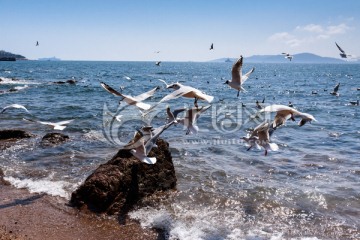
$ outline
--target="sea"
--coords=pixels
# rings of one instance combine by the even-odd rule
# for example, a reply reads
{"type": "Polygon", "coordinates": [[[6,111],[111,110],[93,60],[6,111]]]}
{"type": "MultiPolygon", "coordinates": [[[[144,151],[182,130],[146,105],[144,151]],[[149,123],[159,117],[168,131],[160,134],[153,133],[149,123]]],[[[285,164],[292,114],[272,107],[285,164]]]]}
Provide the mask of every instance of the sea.
{"type": "Polygon", "coordinates": [[[120,98],[105,91],[99,83],[103,82],[125,95],[135,96],[159,86],[159,90],[143,103],[154,105],[171,92],[160,79],[170,84],[176,82],[196,88],[215,98],[211,103],[198,100],[199,108],[211,105],[197,120],[198,134],[186,134],[187,130],[180,124],[171,126],[160,136],[169,143],[177,179],[177,190],[168,197],[146,207],[137,208],[129,214],[131,218],[140,222],[142,227],[163,229],[167,239],[204,239],[208,240],[227,239],[261,240],[266,239],[360,239],[360,107],[349,102],[360,100],[360,64],[299,64],[295,62],[285,62],[281,64],[249,63],[244,60],[243,73],[255,66],[255,71],[243,85],[246,91],[239,93],[223,82],[231,78],[232,62],[163,62],[158,67],[155,62],[97,61],[30,61],[0,62],[0,109],[13,104],[20,104],[28,108],[29,114],[22,109],[10,108],[0,115],[0,129],[22,129],[35,136],[21,141],[0,152],[0,168],[5,172],[5,179],[18,188],[25,188],[32,192],[44,193],[68,200],[72,192],[100,165],[111,159],[123,145],[132,138],[137,128],[146,125],[158,127],[166,123],[167,117],[165,109],[168,105],[172,110],[193,107],[193,99],[179,97],[160,104],[146,115],[135,106],[128,105],[120,98]],[[270,140],[279,146],[278,151],[271,151],[265,156],[264,149],[253,148],[247,151],[249,146],[241,139],[264,121],[271,121],[275,114],[270,112],[259,114],[256,101],[264,107],[274,104],[288,105],[290,101],[298,111],[312,114],[316,120],[299,127],[297,122],[289,120],[275,131],[270,140]],[[70,140],[62,144],[51,146],[41,144],[42,137],[49,132],[60,132],[69,136],[70,140]],[[57,122],[73,119],[62,132],[35,121],[57,122]],[[339,82],[339,97],[330,94],[339,82]],[[75,79],[76,85],[66,82],[75,79]],[[118,122],[114,115],[121,115],[118,122]]]}

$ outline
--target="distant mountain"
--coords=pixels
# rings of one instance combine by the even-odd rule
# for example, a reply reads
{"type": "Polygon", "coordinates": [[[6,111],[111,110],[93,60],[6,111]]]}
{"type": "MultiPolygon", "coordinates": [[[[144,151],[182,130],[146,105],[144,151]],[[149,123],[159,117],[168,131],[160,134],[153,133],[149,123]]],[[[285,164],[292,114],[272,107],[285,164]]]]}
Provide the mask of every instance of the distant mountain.
{"type": "MultiPolygon", "coordinates": [[[[294,54],[291,62],[283,56],[284,55],[256,55],[248,57],[245,57],[244,60],[245,61],[249,63],[292,63],[292,62],[297,63],[359,63],[359,61],[350,61],[352,62],[345,61],[341,59],[327,57],[323,57],[310,53],[300,53],[298,54],[294,54]]],[[[237,58],[221,58],[219,59],[213,60],[210,62],[224,62],[228,60],[229,59],[231,63],[236,62],[237,58]]]]}
{"type": "Polygon", "coordinates": [[[21,55],[15,54],[9,52],[3,51],[5,50],[0,50],[0,59],[9,59],[22,60],[26,60],[26,57],[25,57],[21,55]]]}

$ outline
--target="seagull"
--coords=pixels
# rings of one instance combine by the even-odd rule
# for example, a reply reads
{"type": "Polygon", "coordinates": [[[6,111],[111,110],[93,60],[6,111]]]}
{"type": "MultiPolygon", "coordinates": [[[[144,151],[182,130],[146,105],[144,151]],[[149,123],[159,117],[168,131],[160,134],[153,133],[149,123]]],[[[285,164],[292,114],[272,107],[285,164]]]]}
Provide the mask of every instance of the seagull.
{"type": "Polygon", "coordinates": [[[263,105],[262,107],[258,100],[256,100],[256,106],[258,109],[262,109],[263,107],[263,105]]]}
{"type": "Polygon", "coordinates": [[[176,90],[162,98],[159,102],[149,109],[148,113],[149,112],[158,105],[163,102],[181,97],[192,98],[194,98],[194,106],[198,108],[197,102],[200,98],[200,100],[204,100],[210,103],[215,98],[212,96],[208,95],[201,91],[197,89],[190,86],[186,86],[179,83],[179,82],[171,84],[167,84],[164,80],[160,79],[158,80],[163,81],[166,86],[166,88],[171,88],[176,90]]]}
{"type": "Polygon", "coordinates": [[[213,47],[213,43],[212,43],[209,50],[213,50],[214,48],[213,47]]]}
{"type": "Polygon", "coordinates": [[[289,101],[288,106],[289,107],[293,107],[293,105],[291,101],[289,101]]]}
{"type": "Polygon", "coordinates": [[[162,61],[157,61],[155,64],[155,65],[160,66],[161,62],[162,61]]]}
{"type": "Polygon", "coordinates": [[[38,123],[51,126],[54,127],[54,130],[64,130],[66,128],[65,124],[68,124],[74,120],[75,119],[68,120],[57,122],[53,123],[55,122],[48,122],[33,120],[28,119],[24,118],[22,119],[26,121],[38,123]]]}
{"type": "Polygon", "coordinates": [[[293,55],[291,55],[288,53],[283,53],[281,54],[286,56],[284,57],[288,59],[291,61],[293,57],[293,55]]]}
{"type": "Polygon", "coordinates": [[[247,150],[248,152],[255,145],[258,149],[260,145],[262,147],[266,150],[265,151],[264,155],[267,156],[268,150],[275,151],[279,149],[278,145],[275,143],[270,143],[270,137],[275,130],[276,129],[272,127],[272,124],[266,121],[257,126],[250,135],[247,136],[242,138],[244,140],[251,145],[250,146],[247,150]]]}
{"type": "Polygon", "coordinates": [[[248,79],[252,72],[253,73],[255,69],[256,68],[253,68],[248,72],[244,75],[242,75],[242,70],[243,58],[241,55],[240,57],[234,65],[233,64],[232,71],[232,80],[228,80],[223,84],[227,84],[231,87],[237,90],[238,90],[237,97],[239,97],[240,90],[246,92],[246,91],[242,86],[243,83],[248,79]]]}
{"type": "Polygon", "coordinates": [[[296,110],[296,109],[283,105],[270,105],[259,111],[260,112],[277,112],[273,122],[273,128],[276,128],[284,124],[289,118],[293,121],[295,121],[295,116],[299,116],[301,119],[297,125],[302,126],[306,124],[306,122],[317,121],[314,117],[313,115],[306,113],[301,112],[296,110]]]}
{"type": "Polygon", "coordinates": [[[39,46],[39,42],[37,40],[36,45],[37,46],[39,46]]]}
{"type": "Polygon", "coordinates": [[[147,110],[150,109],[151,106],[148,104],[141,102],[154,95],[154,93],[160,88],[158,87],[157,87],[147,92],[141,94],[137,96],[133,97],[132,96],[123,94],[117,91],[106,84],[102,82],[101,81],[101,86],[107,91],[113,95],[122,97],[121,101],[123,100],[130,105],[134,105],[143,110],[147,110]]]}
{"type": "MultiPolygon", "coordinates": [[[[211,107],[211,105],[209,105],[204,107],[198,108],[191,108],[187,110],[186,109],[179,109],[174,111],[173,113],[173,117],[176,121],[177,122],[187,127],[187,130],[186,135],[192,134],[196,134],[199,130],[199,128],[196,124],[197,119],[199,118],[201,114],[211,107]],[[184,111],[186,110],[185,117],[183,118],[177,118],[177,116],[180,112],[184,111]]],[[[170,121],[173,121],[172,118],[171,114],[169,117],[170,121]]]]}
{"type": "Polygon", "coordinates": [[[159,137],[162,133],[164,131],[171,126],[174,122],[175,121],[171,121],[171,122],[157,128],[153,128],[152,126],[147,126],[137,130],[135,134],[134,138],[130,143],[123,147],[123,149],[131,149],[130,151],[134,157],[135,157],[141,161],[148,164],[155,164],[157,160],[155,157],[149,157],[147,156],[150,152],[152,148],[156,146],[156,142],[159,137]]]}
{"type": "Polygon", "coordinates": [[[340,83],[338,83],[335,87],[333,91],[333,92],[330,93],[330,94],[335,96],[339,96],[339,93],[337,93],[339,89],[340,83]]]}
{"type": "Polygon", "coordinates": [[[3,108],[1,112],[0,113],[0,114],[5,112],[7,109],[12,108],[24,109],[26,112],[30,113],[23,105],[17,104],[13,104],[9,105],[3,108]]]}
{"type": "Polygon", "coordinates": [[[350,101],[351,106],[352,105],[355,105],[359,106],[359,100],[355,101],[350,101]]]}
{"type": "Polygon", "coordinates": [[[342,58],[352,57],[350,56],[352,55],[347,55],[343,49],[335,42],[336,45],[340,52],[339,54],[341,57],[342,58]]]}

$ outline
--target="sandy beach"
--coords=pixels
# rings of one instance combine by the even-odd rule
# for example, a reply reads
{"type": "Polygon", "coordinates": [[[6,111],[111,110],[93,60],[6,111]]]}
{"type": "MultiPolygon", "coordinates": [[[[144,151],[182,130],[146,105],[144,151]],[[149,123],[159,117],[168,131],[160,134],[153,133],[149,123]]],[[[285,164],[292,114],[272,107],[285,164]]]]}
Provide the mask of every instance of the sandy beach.
{"type": "Polygon", "coordinates": [[[94,239],[145,239],[149,240],[154,239],[158,239],[158,233],[153,230],[142,229],[139,223],[127,219],[125,225],[121,225],[117,220],[89,213],[84,213],[67,205],[67,201],[65,199],[54,197],[44,194],[34,194],[30,193],[25,189],[17,189],[9,185],[0,184],[0,240],[19,239],[62,239],[85,239],[89,240],[94,239]]]}

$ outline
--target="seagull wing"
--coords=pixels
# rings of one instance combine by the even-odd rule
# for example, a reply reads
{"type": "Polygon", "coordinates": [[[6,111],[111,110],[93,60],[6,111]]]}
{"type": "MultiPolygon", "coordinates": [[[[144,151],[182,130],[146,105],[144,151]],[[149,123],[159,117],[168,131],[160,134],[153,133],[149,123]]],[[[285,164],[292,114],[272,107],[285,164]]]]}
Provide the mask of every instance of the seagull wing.
{"type": "Polygon", "coordinates": [[[337,47],[340,51],[341,52],[345,54],[345,52],[335,41],[335,43],[337,47]]]}
{"type": "Polygon", "coordinates": [[[239,84],[241,83],[241,70],[243,62],[243,57],[241,56],[233,66],[232,69],[232,82],[239,84]]]}
{"type": "Polygon", "coordinates": [[[182,109],[177,109],[173,111],[173,114],[174,118],[177,118],[177,115],[182,112],[186,110],[186,108],[180,108],[182,109]]]}
{"type": "Polygon", "coordinates": [[[10,104],[12,105],[5,106],[0,113],[6,112],[5,111],[9,108],[16,108],[23,109],[27,112],[29,113],[29,112],[23,105],[17,104],[10,104]]]}
{"type": "Polygon", "coordinates": [[[166,81],[162,79],[157,79],[162,82],[166,85],[166,87],[167,89],[170,85],[166,83],[166,81]]]}
{"type": "Polygon", "coordinates": [[[162,98],[159,102],[158,104],[166,101],[178,98],[192,91],[192,89],[188,87],[184,86],[182,87],[177,90],[176,90],[162,98]]]}
{"type": "Polygon", "coordinates": [[[241,77],[241,84],[242,84],[248,79],[250,75],[254,72],[255,68],[253,67],[251,70],[241,77]]]}
{"type": "Polygon", "coordinates": [[[125,96],[119,92],[112,88],[106,84],[102,82],[101,81],[101,86],[107,91],[112,94],[116,96],[127,97],[125,96]]]}
{"type": "Polygon", "coordinates": [[[154,95],[154,93],[160,88],[158,87],[155,88],[147,92],[141,94],[132,98],[134,99],[139,102],[145,100],[150,97],[154,95]]]}
{"type": "Polygon", "coordinates": [[[334,90],[335,94],[339,89],[340,83],[339,83],[335,86],[334,90]]]}
{"type": "Polygon", "coordinates": [[[300,113],[298,111],[293,108],[283,105],[279,105],[273,104],[275,105],[271,105],[264,108],[259,111],[260,112],[276,112],[286,110],[296,113],[300,113]]]}

